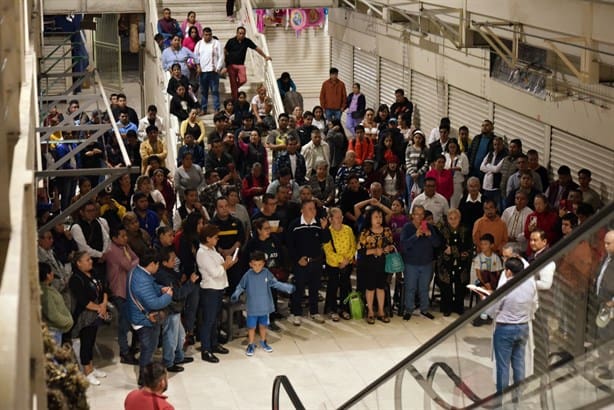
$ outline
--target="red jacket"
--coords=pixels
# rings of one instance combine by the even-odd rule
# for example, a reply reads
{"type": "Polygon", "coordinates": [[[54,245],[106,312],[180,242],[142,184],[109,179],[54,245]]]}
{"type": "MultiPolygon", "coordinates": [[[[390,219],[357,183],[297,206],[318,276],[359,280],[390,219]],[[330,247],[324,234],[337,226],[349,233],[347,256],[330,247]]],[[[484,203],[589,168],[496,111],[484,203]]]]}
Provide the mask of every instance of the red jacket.
{"type": "Polygon", "coordinates": [[[365,159],[374,159],[374,149],[373,142],[368,138],[364,138],[360,142],[357,137],[349,141],[348,150],[354,151],[356,154],[356,162],[358,165],[362,165],[365,159]]]}

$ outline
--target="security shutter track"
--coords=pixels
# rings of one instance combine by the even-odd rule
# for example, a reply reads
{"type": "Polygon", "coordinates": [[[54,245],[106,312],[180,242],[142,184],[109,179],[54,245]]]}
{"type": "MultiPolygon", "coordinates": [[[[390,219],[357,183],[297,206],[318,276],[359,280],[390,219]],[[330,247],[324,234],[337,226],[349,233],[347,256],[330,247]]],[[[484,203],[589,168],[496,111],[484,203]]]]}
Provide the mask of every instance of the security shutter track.
{"type": "MultiPolygon", "coordinates": [[[[269,50],[272,58],[276,76],[278,79],[282,72],[289,72],[297,87],[297,91],[301,93],[305,101],[319,101],[319,94],[322,82],[329,78],[330,43],[325,32],[320,29],[305,29],[297,36],[294,30],[287,30],[282,27],[271,27],[267,26],[265,32],[269,50]],[[287,58],[290,54],[294,58],[287,58]]],[[[311,110],[312,106],[308,105],[304,108],[311,110]]]]}
{"type": "Polygon", "coordinates": [[[431,129],[438,126],[441,117],[438,102],[437,80],[414,71],[413,70],[411,78],[412,83],[410,100],[415,104],[414,113],[414,118],[415,126],[421,128],[427,136],[431,129]]]}
{"type": "Polygon", "coordinates": [[[602,195],[602,197],[605,201],[614,199],[613,180],[614,182],[614,151],[595,144],[556,128],[552,128],[550,159],[550,166],[554,174],[561,165],[566,165],[570,167],[574,181],[577,183],[577,173],[579,169],[584,168],[591,170],[592,174],[592,180],[591,187],[602,195]]]}
{"type": "Polygon", "coordinates": [[[450,119],[452,127],[457,129],[461,126],[467,126],[471,135],[479,134],[483,120],[489,119],[489,108],[488,101],[482,98],[466,92],[450,85],[449,91],[448,115],[450,119]]]}
{"type": "MultiPolygon", "coordinates": [[[[377,67],[378,58],[375,56],[358,49],[354,49],[354,81],[360,84],[361,88],[361,92],[365,95],[367,107],[373,107],[377,109],[379,103],[377,79],[378,78],[377,67]]],[[[352,84],[346,84],[348,93],[350,92],[352,84]]]]}
{"type": "Polygon", "coordinates": [[[336,67],[339,71],[339,77],[346,85],[347,91],[350,92],[353,81],[353,52],[354,54],[353,46],[336,39],[332,39],[331,62],[331,67],[336,67]]]}
{"type": "Polygon", "coordinates": [[[394,103],[395,99],[394,90],[401,88],[405,90],[407,96],[409,93],[409,88],[410,74],[409,69],[405,68],[401,65],[384,58],[380,58],[380,72],[379,77],[380,81],[379,88],[379,102],[389,106],[394,103]]]}
{"type": "Polygon", "coordinates": [[[525,152],[530,149],[535,149],[538,153],[540,158],[544,158],[545,153],[548,148],[544,146],[546,141],[544,137],[544,124],[538,121],[496,104],[495,106],[494,113],[494,130],[496,135],[505,135],[508,141],[511,139],[520,138],[523,144],[523,151],[525,152]]]}

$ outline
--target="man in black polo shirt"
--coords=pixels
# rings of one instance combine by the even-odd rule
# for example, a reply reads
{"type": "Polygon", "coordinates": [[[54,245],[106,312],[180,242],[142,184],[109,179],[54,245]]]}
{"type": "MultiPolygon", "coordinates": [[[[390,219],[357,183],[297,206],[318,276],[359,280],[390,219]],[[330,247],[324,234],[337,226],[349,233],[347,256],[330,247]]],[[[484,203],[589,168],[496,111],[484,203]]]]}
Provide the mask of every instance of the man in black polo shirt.
{"type": "MultiPolygon", "coordinates": [[[[217,250],[223,257],[232,256],[236,249],[240,249],[246,236],[244,230],[242,222],[238,219],[230,214],[230,210],[228,207],[228,201],[226,197],[219,197],[216,201],[216,214],[211,220],[211,224],[215,225],[221,230],[218,234],[219,238],[217,245],[217,250]]],[[[240,264],[234,264],[227,272],[229,283],[228,289],[232,292],[236,287],[240,280],[243,274],[240,264]]]]}
{"type": "Polygon", "coordinates": [[[262,49],[257,46],[253,41],[246,37],[246,29],[243,27],[238,27],[236,33],[236,37],[229,39],[224,48],[225,58],[231,90],[233,100],[238,100],[238,89],[247,82],[245,63],[245,59],[248,47],[254,50],[266,60],[270,61],[271,57],[266,55],[262,49]]]}
{"type": "Polygon", "coordinates": [[[294,278],[296,290],[292,295],[291,306],[291,315],[289,319],[295,326],[300,326],[302,313],[301,300],[304,294],[306,285],[309,291],[309,308],[311,319],[317,323],[324,323],[324,319],[318,312],[318,293],[320,286],[324,260],[322,245],[330,240],[330,233],[327,227],[329,221],[325,218],[316,220],[316,205],[314,200],[307,200],[302,203],[301,216],[290,224],[287,232],[286,241],[290,258],[294,263],[294,278]]]}

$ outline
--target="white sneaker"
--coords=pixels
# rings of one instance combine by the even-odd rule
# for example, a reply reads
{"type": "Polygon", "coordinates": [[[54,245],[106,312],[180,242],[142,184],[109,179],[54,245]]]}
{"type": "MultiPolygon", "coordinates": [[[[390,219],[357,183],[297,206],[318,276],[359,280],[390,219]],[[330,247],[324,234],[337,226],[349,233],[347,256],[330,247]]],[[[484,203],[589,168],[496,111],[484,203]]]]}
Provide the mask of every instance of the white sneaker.
{"type": "Polygon", "coordinates": [[[321,324],[325,323],[325,319],[319,314],[313,314],[315,315],[311,315],[311,320],[315,322],[321,324]]]}
{"type": "Polygon", "coordinates": [[[301,324],[301,320],[300,316],[292,315],[289,316],[289,321],[295,326],[300,326],[301,324]]]}
{"type": "Polygon", "coordinates": [[[86,376],[86,378],[90,385],[94,385],[97,386],[101,384],[101,383],[96,377],[94,374],[94,371],[86,376]]]}
{"type": "Polygon", "coordinates": [[[104,372],[100,370],[96,369],[94,369],[92,373],[97,379],[102,378],[106,378],[107,376],[108,375],[104,372]]]}

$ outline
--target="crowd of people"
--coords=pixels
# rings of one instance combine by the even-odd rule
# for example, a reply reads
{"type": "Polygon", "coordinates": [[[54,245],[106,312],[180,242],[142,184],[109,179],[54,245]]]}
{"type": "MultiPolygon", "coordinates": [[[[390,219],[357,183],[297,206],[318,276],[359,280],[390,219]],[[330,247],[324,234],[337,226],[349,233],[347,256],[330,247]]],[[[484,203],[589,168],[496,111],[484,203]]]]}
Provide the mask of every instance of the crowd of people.
{"type": "MultiPolygon", "coordinates": [[[[160,337],[166,371],[179,372],[194,358],[185,355],[185,347],[200,339],[202,360],[215,364],[227,351],[219,321],[223,304],[235,302],[244,291],[247,296],[248,357],[254,354],[256,329],[264,352],[273,351],[266,338],[267,329],[280,330],[275,322],[284,316],[278,300],[288,299],[290,323],[300,327],[305,316],[318,323],[351,319],[346,298],[356,288],[365,298],[367,324],[389,323],[395,312],[408,322],[417,306],[422,317],[433,319],[429,294],[433,276],[440,291],[442,315],[463,314],[466,303],[466,284],[477,282],[489,291],[497,288],[502,272],[518,273],[517,262],[505,265],[505,250],[530,258],[559,240],[603,205],[599,194],[590,187],[591,170],[580,169],[575,183],[569,167],[560,166],[553,181],[534,150],[523,151],[523,140],[497,137],[492,120],[484,120],[480,132],[471,139],[469,128],[442,117],[438,128],[422,130],[412,125],[413,104],[399,88],[391,107],[366,100],[356,83],[348,95],[335,67],[321,87],[320,105],[307,112],[301,107],[273,118],[264,86],[250,102],[239,88],[245,79],[244,60],[247,48],[259,49],[246,36],[242,27],[223,49],[210,30],[189,17],[184,27],[168,21],[171,11],[165,9],[159,28],[167,47],[162,54],[162,65],[173,73],[167,91],[172,94],[171,112],[182,121],[176,171],[169,172],[164,127],[153,104],[140,119],[122,94],[111,96],[111,108],[132,165],[140,167],[140,175],[124,174],[117,182],[81,206],[71,219],[39,234],[40,279],[46,291],[43,315],[57,342],[80,339],[79,358],[89,382],[97,386],[105,375],[92,364],[98,326],[118,316],[117,336],[121,363],[140,366],[139,385],[163,386],[162,369],[150,365],[160,337]],[[231,78],[232,96],[219,105],[219,75],[227,71],[231,78]],[[213,124],[205,124],[200,116],[209,109],[208,90],[213,94],[213,124]],[[324,307],[319,305],[319,291],[325,289],[324,307]],[[400,267],[390,268],[395,258],[403,260],[400,267]]],[[[48,187],[51,195],[39,198],[38,213],[40,227],[102,181],[96,176],[56,178],[48,187]]],[[[108,133],[62,167],[83,168],[117,167],[125,164],[114,135],[108,133]]],[[[75,147],[62,139],[86,137],[87,132],[53,136],[46,161],[58,161],[75,147]]],[[[76,115],[75,125],[110,121],[106,112],[76,115]]],[[[46,125],[58,124],[63,116],[55,109],[46,116],[46,125]]],[[[493,320],[485,311],[475,326],[493,320]]],[[[78,103],[70,102],[67,115],[78,109],[78,103]]]]}

